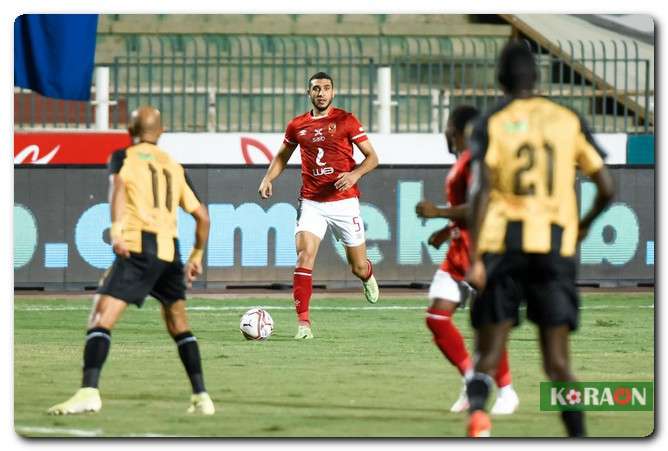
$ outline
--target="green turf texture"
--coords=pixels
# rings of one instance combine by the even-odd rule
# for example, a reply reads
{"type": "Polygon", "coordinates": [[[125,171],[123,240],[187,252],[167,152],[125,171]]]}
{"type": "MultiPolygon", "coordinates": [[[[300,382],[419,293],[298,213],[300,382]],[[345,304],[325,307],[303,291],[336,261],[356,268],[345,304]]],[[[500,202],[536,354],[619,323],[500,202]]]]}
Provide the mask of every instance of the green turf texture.
{"type": "MultiPolygon", "coordinates": [[[[189,299],[191,327],[200,345],[207,388],[219,411],[212,417],[196,417],[185,415],[191,390],[175,347],[161,321],[157,301],[149,299],[140,311],[131,305],[113,332],[111,351],[101,376],[102,411],[96,414],[60,417],[46,416],[46,408],[71,396],[80,384],[83,340],[90,301],[77,299],[51,300],[17,297],[14,302],[14,412],[16,433],[26,436],[96,436],[281,437],[462,437],[465,432],[465,415],[448,413],[461,389],[461,378],[433,344],[423,316],[427,300],[416,298],[381,300],[376,309],[358,298],[311,300],[314,341],[295,341],[296,321],[288,293],[284,299],[189,299]],[[265,342],[247,342],[238,330],[240,315],[248,308],[263,305],[273,316],[276,327],[273,336],[265,342]]],[[[654,297],[652,293],[584,293],[580,329],[572,338],[572,361],[575,375],[582,381],[654,381],[654,297]]],[[[526,321],[511,334],[510,357],[513,382],[522,402],[516,415],[493,418],[493,437],[549,437],[565,435],[558,413],[539,411],[538,384],[544,381],[534,326],[526,321]]],[[[654,412],[587,412],[587,428],[590,436],[644,437],[654,432],[654,412]]],[[[473,339],[466,310],[455,316],[469,347],[473,339]]]]}

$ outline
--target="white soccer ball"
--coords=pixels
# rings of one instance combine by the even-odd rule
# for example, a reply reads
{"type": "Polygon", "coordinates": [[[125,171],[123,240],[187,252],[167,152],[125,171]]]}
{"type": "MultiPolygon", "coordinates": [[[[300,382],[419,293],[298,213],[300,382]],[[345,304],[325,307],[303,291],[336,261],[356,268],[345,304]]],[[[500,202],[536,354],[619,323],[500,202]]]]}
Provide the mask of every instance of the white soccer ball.
{"type": "Polygon", "coordinates": [[[249,310],[241,317],[240,326],[240,330],[243,336],[248,340],[265,340],[271,336],[274,326],[273,320],[268,312],[261,308],[254,308],[249,310]]]}

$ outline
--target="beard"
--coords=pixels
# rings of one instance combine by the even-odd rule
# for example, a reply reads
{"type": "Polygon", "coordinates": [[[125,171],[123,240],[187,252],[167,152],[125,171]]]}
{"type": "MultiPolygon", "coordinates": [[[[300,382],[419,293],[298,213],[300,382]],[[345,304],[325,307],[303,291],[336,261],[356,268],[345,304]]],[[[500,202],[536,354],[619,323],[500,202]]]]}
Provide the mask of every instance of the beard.
{"type": "Polygon", "coordinates": [[[322,112],[328,109],[331,104],[333,99],[331,99],[327,102],[322,107],[318,105],[317,99],[312,99],[311,98],[313,107],[319,112],[322,112]]]}

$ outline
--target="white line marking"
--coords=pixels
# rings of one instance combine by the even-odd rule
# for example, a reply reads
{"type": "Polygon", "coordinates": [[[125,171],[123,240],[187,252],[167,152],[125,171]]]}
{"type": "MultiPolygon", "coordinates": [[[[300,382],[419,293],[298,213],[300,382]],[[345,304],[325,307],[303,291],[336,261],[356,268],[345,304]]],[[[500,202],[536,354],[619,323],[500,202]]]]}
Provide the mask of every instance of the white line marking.
{"type": "Polygon", "coordinates": [[[61,434],[65,434],[80,437],[94,437],[102,434],[103,430],[99,429],[89,430],[69,429],[65,428],[52,428],[42,427],[20,426],[15,426],[16,432],[21,433],[35,433],[52,434],[56,433],[61,434]]]}
{"type": "MultiPolygon", "coordinates": [[[[102,435],[105,432],[101,429],[85,430],[62,428],[36,427],[34,426],[15,426],[16,433],[30,433],[53,434],[65,434],[80,437],[94,437],[102,435]]],[[[152,437],[156,438],[167,437],[187,437],[184,435],[171,435],[148,432],[143,433],[113,434],[114,437],[152,437]]]]}

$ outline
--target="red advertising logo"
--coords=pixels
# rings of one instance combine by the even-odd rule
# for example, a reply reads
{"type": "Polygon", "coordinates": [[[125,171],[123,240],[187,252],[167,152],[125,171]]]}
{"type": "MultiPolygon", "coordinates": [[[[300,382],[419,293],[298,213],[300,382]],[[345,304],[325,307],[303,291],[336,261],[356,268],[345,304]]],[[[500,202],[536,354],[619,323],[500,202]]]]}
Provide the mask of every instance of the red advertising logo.
{"type": "Polygon", "coordinates": [[[14,137],[14,165],[75,164],[106,164],[110,154],[116,150],[127,147],[131,144],[128,133],[108,133],[98,132],[90,133],[74,132],[70,133],[62,132],[49,133],[45,132],[15,132],[14,137]]]}
{"type": "Polygon", "coordinates": [[[273,156],[270,150],[261,142],[253,138],[247,137],[241,137],[241,149],[243,158],[245,163],[249,165],[256,164],[263,164],[255,162],[251,159],[250,152],[250,148],[254,147],[262,153],[269,163],[273,160],[273,156]]]}

